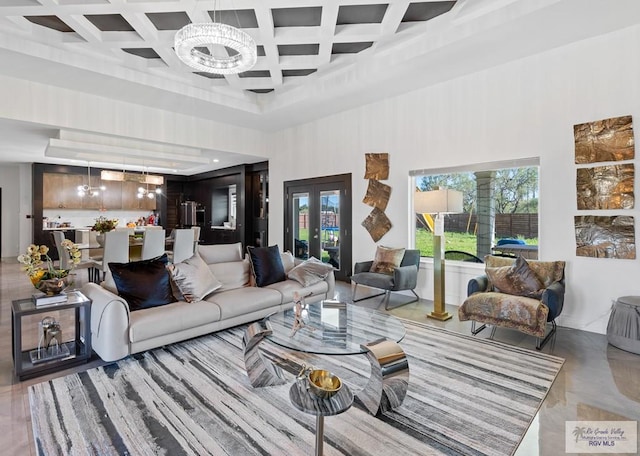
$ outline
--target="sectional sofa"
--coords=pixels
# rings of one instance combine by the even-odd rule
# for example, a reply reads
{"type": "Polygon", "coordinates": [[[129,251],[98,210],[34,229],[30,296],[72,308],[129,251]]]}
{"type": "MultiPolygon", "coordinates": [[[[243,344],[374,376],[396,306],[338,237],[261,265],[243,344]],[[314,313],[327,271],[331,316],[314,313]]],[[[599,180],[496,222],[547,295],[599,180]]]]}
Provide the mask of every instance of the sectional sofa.
{"type": "MultiPolygon", "coordinates": [[[[309,303],[334,297],[335,280],[333,272],[328,273],[325,278],[305,287],[300,282],[288,278],[266,286],[258,287],[253,284],[250,262],[243,254],[241,244],[198,246],[198,254],[222,286],[199,302],[188,302],[181,300],[161,306],[132,311],[126,299],[119,295],[110,273],[102,284],[88,283],[82,289],[83,293],[92,300],[91,321],[92,348],[104,361],[114,361],[132,354],[258,320],[274,312],[283,310],[292,306],[294,292],[299,292],[309,303]]],[[[289,252],[280,254],[284,270],[287,275],[295,266],[294,258],[289,252]]]]}

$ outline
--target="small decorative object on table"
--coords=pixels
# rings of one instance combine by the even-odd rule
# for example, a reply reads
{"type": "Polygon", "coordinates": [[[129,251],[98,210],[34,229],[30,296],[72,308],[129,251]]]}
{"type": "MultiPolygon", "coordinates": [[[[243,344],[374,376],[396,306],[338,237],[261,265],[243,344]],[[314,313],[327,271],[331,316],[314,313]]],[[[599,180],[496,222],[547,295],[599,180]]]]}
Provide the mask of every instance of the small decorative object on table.
{"type": "Polygon", "coordinates": [[[33,364],[69,356],[70,352],[66,344],[62,344],[62,332],[60,324],[52,317],[46,316],[41,321],[39,325],[40,331],[40,336],[37,349],[30,351],[30,357],[33,364]]]}
{"type": "Polygon", "coordinates": [[[68,277],[73,269],[80,261],[81,254],[76,244],[66,239],[62,243],[64,250],[68,253],[72,265],[72,269],[59,269],[54,267],[53,262],[48,255],[49,249],[46,245],[36,245],[32,244],[27,248],[27,253],[17,257],[18,261],[23,265],[22,270],[26,272],[35,288],[48,296],[58,295],[69,285],[68,281],[68,277]]]}
{"type": "Polygon", "coordinates": [[[328,371],[319,369],[308,368],[303,364],[301,369],[297,376],[297,380],[302,383],[305,388],[320,399],[326,399],[330,398],[340,391],[342,384],[340,378],[328,371]]]}
{"type": "MultiPolygon", "coordinates": [[[[298,330],[306,326],[304,319],[308,313],[306,304],[303,296],[302,298],[298,292],[294,292],[293,296],[294,308],[294,319],[292,328],[291,337],[292,337],[296,334],[298,330]]],[[[309,326],[312,331],[316,328],[309,326]]]]}
{"type": "Polygon", "coordinates": [[[90,231],[96,231],[99,233],[96,237],[96,240],[101,247],[105,246],[104,245],[104,234],[108,232],[113,231],[117,226],[120,220],[116,219],[109,219],[103,216],[99,216],[101,217],[96,218],[93,226],[90,231]]]}

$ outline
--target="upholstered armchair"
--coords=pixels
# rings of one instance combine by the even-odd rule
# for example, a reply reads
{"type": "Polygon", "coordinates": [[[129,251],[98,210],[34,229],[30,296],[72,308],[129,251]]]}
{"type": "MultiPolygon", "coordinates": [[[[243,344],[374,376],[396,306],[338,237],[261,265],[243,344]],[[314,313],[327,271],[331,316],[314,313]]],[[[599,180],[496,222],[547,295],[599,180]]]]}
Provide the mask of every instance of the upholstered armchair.
{"type": "Polygon", "coordinates": [[[471,279],[468,283],[467,298],[459,309],[459,321],[472,320],[471,332],[474,336],[488,325],[492,325],[491,339],[494,335],[497,327],[511,328],[536,337],[536,349],[540,350],[557,329],[555,320],[562,312],[565,292],[564,261],[544,261],[526,260],[520,256],[516,259],[486,255],[485,260],[485,275],[471,279]],[[551,323],[551,330],[547,333],[547,323],[551,323]],[[483,324],[476,329],[476,322],[483,324]]]}
{"type": "Polygon", "coordinates": [[[419,300],[419,296],[414,291],[417,285],[417,277],[420,260],[420,251],[408,249],[390,249],[383,247],[378,247],[375,260],[355,263],[354,270],[351,280],[354,284],[352,292],[353,301],[357,302],[362,300],[384,295],[382,302],[386,305],[384,310],[388,310],[391,292],[410,291],[416,298],[400,305],[405,305],[419,300]],[[358,284],[379,289],[384,292],[369,296],[356,298],[358,284]],[[384,257],[390,250],[395,256],[395,260],[390,261],[384,257]]]}

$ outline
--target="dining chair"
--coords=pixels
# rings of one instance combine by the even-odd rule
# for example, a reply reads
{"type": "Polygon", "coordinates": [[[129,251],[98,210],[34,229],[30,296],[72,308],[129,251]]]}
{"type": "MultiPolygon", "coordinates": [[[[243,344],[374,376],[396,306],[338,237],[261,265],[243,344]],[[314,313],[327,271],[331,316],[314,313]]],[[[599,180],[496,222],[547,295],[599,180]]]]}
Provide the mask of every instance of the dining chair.
{"type": "Polygon", "coordinates": [[[176,229],[173,231],[174,237],[173,250],[171,255],[169,255],[170,259],[173,263],[179,263],[186,259],[190,258],[194,253],[194,247],[195,243],[194,230],[190,229],[176,229]]]}
{"type": "Polygon", "coordinates": [[[165,229],[147,229],[144,234],[142,247],[141,258],[143,260],[154,258],[164,254],[165,250],[165,229]]]}
{"type": "MultiPolygon", "coordinates": [[[[72,266],[72,262],[68,252],[62,245],[62,243],[65,239],[65,234],[61,231],[52,231],[51,233],[58,253],[59,261],[59,269],[71,270],[72,266]]],[[[75,269],[87,269],[88,273],[88,281],[94,281],[94,277],[95,272],[94,269],[95,263],[90,260],[85,260],[76,265],[75,264],[75,269]]]]}
{"type": "Polygon", "coordinates": [[[105,233],[103,256],[101,260],[94,260],[97,270],[96,281],[100,283],[100,270],[103,273],[102,278],[103,280],[105,274],[109,269],[108,263],[112,262],[125,263],[129,262],[129,234],[127,230],[117,230],[105,233]]]}
{"type": "Polygon", "coordinates": [[[200,238],[201,228],[200,226],[192,226],[191,228],[194,232],[194,253],[197,249],[197,246],[199,242],[200,238]]]}

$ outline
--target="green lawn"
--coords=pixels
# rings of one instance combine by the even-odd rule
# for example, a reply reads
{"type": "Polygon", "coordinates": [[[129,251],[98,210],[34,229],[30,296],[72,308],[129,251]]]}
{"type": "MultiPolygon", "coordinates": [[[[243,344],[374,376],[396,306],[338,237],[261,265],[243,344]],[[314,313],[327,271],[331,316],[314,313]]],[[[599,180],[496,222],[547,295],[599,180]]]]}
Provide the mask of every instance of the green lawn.
{"type": "MultiPolygon", "coordinates": [[[[453,233],[445,232],[445,250],[455,250],[467,252],[475,255],[477,254],[476,239],[474,235],[463,233],[453,233]]],[[[416,248],[421,251],[421,256],[433,257],[433,236],[432,232],[421,228],[416,230],[416,248]]],[[[532,239],[523,239],[527,244],[534,245],[538,245],[538,238],[532,239]]]]}

